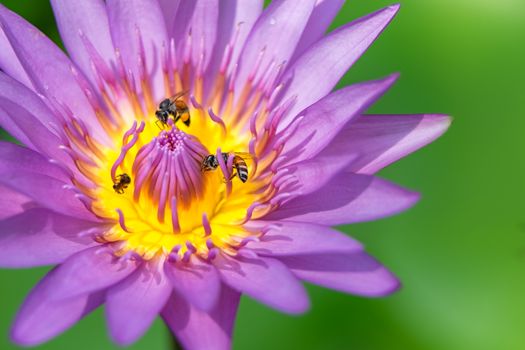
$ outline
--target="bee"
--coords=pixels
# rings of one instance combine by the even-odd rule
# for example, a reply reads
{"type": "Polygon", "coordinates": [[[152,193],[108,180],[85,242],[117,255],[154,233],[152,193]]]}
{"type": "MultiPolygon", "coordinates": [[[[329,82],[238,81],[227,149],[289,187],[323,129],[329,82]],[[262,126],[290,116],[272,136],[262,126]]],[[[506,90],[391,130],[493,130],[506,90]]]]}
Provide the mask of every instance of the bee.
{"type": "Polygon", "coordinates": [[[180,98],[188,92],[186,91],[184,92],[180,92],[169,98],[167,98],[160,102],[159,106],[155,114],[157,119],[157,123],[159,122],[164,125],[168,124],[168,121],[170,114],[173,118],[173,122],[176,123],[180,119],[186,126],[190,126],[190,115],[189,110],[187,104],[180,98]]]}
{"type": "Polygon", "coordinates": [[[124,173],[117,176],[115,181],[114,182],[113,188],[117,193],[122,194],[124,193],[124,189],[126,189],[129,185],[131,183],[131,179],[129,175],[125,173],[124,173]]]}
{"type": "MultiPolygon", "coordinates": [[[[231,153],[233,153],[233,167],[234,171],[232,173],[229,180],[232,180],[236,175],[244,184],[248,179],[249,172],[247,164],[245,159],[250,159],[252,158],[251,154],[247,153],[235,152],[225,152],[221,154],[226,164],[231,153]]],[[[211,154],[204,157],[201,166],[201,171],[211,171],[217,169],[219,166],[219,162],[215,154],[211,154]]]]}

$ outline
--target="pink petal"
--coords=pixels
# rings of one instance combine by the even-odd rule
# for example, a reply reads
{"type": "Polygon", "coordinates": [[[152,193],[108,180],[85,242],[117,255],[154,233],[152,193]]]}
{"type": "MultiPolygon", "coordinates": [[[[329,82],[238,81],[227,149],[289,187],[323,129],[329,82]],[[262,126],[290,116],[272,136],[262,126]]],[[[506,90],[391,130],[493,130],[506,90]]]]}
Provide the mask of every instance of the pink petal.
{"type": "Polygon", "coordinates": [[[109,139],[99,123],[92,107],[78,81],[85,78],[81,72],[77,72],[77,78],[71,70],[76,69],[70,60],[55,44],[36,28],[16,14],[0,6],[0,23],[3,28],[4,32],[26,72],[30,78],[37,92],[47,97],[52,101],[57,101],[65,106],[90,127],[97,139],[105,144],[109,144],[109,139]]]}
{"type": "Polygon", "coordinates": [[[17,81],[1,72],[0,73],[0,111],[0,125],[13,136],[28,147],[37,152],[41,153],[62,163],[72,165],[70,157],[58,148],[62,143],[53,130],[59,128],[59,124],[55,117],[42,100],[31,90],[17,81]]]}
{"type": "Polygon", "coordinates": [[[232,50],[230,60],[230,64],[224,68],[225,72],[229,72],[229,68],[233,66],[237,61],[243,46],[254,24],[260,15],[263,9],[263,0],[219,0],[219,14],[216,43],[212,54],[213,54],[204,83],[206,87],[206,97],[214,87],[214,82],[223,62],[224,56],[227,55],[227,45],[232,43],[234,36],[238,35],[232,50]]]}
{"type": "Polygon", "coordinates": [[[68,184],[49,176],[36,174],[27,169],[23,172],[17,172],[7,167],[7,163],[0,163],[0,184],[1,184],[30,198],[36,203],[44,207],[62,214],[72,216],[77,218],[96,222],[98,220],[94,214],[86,208],[77,195],[74,189],[70,189],[68,184]]]}
{"type": "Polygon", "coordinates": [[[157,0],[106,0],[111,34],[115,48],[120,49],[125,66],[129,68],[138,82],[140,78],[140,64],[139,59],[145,60],[147,74],[152,77],[153,87],[153,96],[156,101],[163,98],[164,88],[162,67],[161,62],[162,52],[161,48],[169,45],[167,31],[160,6],[157,0]],[[144,48],[144,58],[141,54],[141,41],[144,48]]]}
{"type": "MultiPolygon", "coordinates": [[[[350,237],[340,232],[329,227],[306,223],[281,221],[265,223],[269,228],[264,230],[265,234],[258,241],[248,242],[247,247],[255,251],[258,255],[269,256],[280,256],[297,255],[319,253],[346,253],[360,251],[363,249],[361,244],[350,237]]],[[[255,222],[255,224],[264,224],[260,223],[255,222]]]]}
{"type": "Polygon", "coordinates": [[[90,58],[90,54],[81,36],[82,35],[90,42],[93,47],[108,66],[115,61],[115,52],[110,34],[108,18],[104,1],[100,0],[77,1],[63,0],[50,0],[52,5],[60,34],[66,48],[72,60],[77,63],[87,77],[88,76],[94,82],[90,58]]]}
{"type": "Polygon", "coordinates": [[[359,175],[347,172],[343,172],[336,176],[327,185],[315,192],[295,198],[284,204],[274,212],[266,216],[264,220],[274,221],[281,220],[305,222],[330,226],[375,220],[399,213],[413,206],[419,200],[419,195],[384,180],[368,175],[359,175]]]}
{"type": "Polygon", "coordinates": [[[0,266],[12,268],[41,266],[60,263],[73,254],[96,244],[91,237],[78,235],[82,232],[94,228],[93,223],[62,215],[40,208],[28,209],[17,215],[0,221],[0,266]]]}
{"type": "Polygon", "coordinates": [[[355,155],[349,152],[332,157],[326,156],[305,160],[292,165],[279,168],[276,176],[282,175],[286,179],[284,184],[279,186],[279,193],[287,195],[286,200],[311,193],[316,191],[323,187],[331,181],[333,177],[337,175],[346,168],[356,159],[355,155]]]}
{"type": "Polygon", "coordinates": [[[175,25],[175,19],[179,5],[180,5],[180,0],[158,0],[159,5],[164,18],[168,34],[168,37],[172,37],[172,33],[175,25]]]}
{"type": "Polygon", "coordinates": [[[288,113],[288,118],[279,126],[283,128],[301,111],[328,94],[347,71],[367,49],[390,22],[399,9],[399,5],[393,5],[352,22],[333,32],[309,48],[287,71],[283,79],[288,85],[283,101],[297,95],[297,101],[288,113]]]}
{"type": "Polygon", "coordinates": [[[439,115],[364,115],[346,126],[334,139],[332,143],[322,152],[321,157],[336,157],[349,150],[359,155],[356,159],[347,169],[357,173],[372,174],[426,145],[432,142],[444,133],[450,125],[451,121],[450,117],[439,115]]]}
{"type": "Polygon", "coordinates": [[[177,52],[181,60],[188,37],[191,37],[191,57],[194,67],[201,66],[202,72],[207,68],[213,54],[214,46],[216,41],[219,11],[219,0],[196,0],[192,1],[184,1],[179,5],[177,16],[175,20],[174,35],[175,41],[177,45],[177,52]]]}
{"type": "Polygon", "coordinates": [[[214,263],[218,270],[224,283],[237,290],[263,303],[280,311],[293,314],[302,313],[306,311],[309,307],[309,302],[308,297],[304,288],[283,264],[274,259],[268,258],[250,258],[250,259],[239,257],[233,258],[223,255],[215,259],[214,263]]]}
{"type": "Polygon", "coordinates": [[[116,258],[113,250],[98,245],[71,256],[55,269],[52,277],[50,278],[54,286],[54,294],[50,297],[54,300],[62,300],[106,289],[117,283],[132,273],[137,267],[136,261],[116,258]]]}
{"type": "Polygon", "coordinates": [[[177,338],[187,350],[211,349],[218,350],[227,350],[231,349],[231,339],[235,320],[241,294],[222,284],[220,296],[214,308],[208,312],[201,311],[181,297],[173,295],[168,302],[162,313],[163,318],[177,338]]]}
{"type": "Polygon", "coordinates": [[[0,203],[0,221],[10,217],[17,215],[33,207],[38,206],[30,198],[22,194],[7,187],[0,185],[0,196],[3,200],[0,203]]]}
{"type": "Polygon", "coordinates": [[[302,55],[309,47],[321,39],[327,31],[333,20],[344,4],[345,0],[318,0],[310,17],[295,51],[292,62],[302,55]]]}
{"type": "Polygon", "coordinates": [[[78,297],[60,301],[54,301],[49,298],[53,295],[54,289],[54,285],[48,281],[55,271],[51,271],[31,292],[18,312],[11,331],[11,339],[20,346],[35,346],[45,342],[55,337],[69,328],[100,305],[103,301],[103,293],[99,293],[92,295],[83,295],[78,297]]]}
{"type": "Polygon", "coordinates": [[[277,70],[279,65],[283,65],[290,60],[312,11],[314,6],[315,0],[303,0],[299,7],[296,0],[276,0],[271,2],[258,19],[246,41],[245,45],[239,58],[239,68],[235,90],[240,94],[254,70],[254,66],[259,60],[259,71],[258,75],[263,75],[269,68],[277,70]],[[262,55],[262,59],[258,58],[262,55]]]}
{"type": "MultiPolygon", "coordinates": [[[[384,79],[355,84],[334,92],[330,94],[301,112],[303,119],[300,121],[296,131],[286,142],[283,151],[284,155],[289,155],[294,162],[298,162],[302,160],[312,158],[323,150],[347,123],[364,111],[390,88],[396,80],[398,76],[396,73],[384,79]]],[[[349,148],[343,153],[354,152],[353,148],[349,148]]]]}
{"type": "Polygon", "coordinates": [[[220,12],[217,46],[219,56],[216,61],[220,63],[224,49],[238,30],[238,36],[233,49],[231,61],[236,62],[244,44],[253,27],[263,10],[263,0],[220,0],[219,5],[219,14],[220,12]]]}
{"type": "Polygon", "coordinates": [[[215,307],[220,291],[220,281],[219,276],[214,266],[202,261],[197,258],[193,257],[190,263],[165,263],[164,268],[166,275],[172,284],[175,290],[191,304],[203,311],[210,311],[215,307]]]}
{"type": "Polygon", "coordinates": [[[381,297],[392,293],[399,289],[400,283],[397,278],[382,265],[373,258],[364,252],[353,252],[355,253],[335,254],[300,255],[294,256],[280,257],[279,260],[283,262],[296,276],[305,281],[347,293],[370,297],[381,297]]]}
{"type": "Polygon", "coordinates": [[[44,157],[40,154],[27,148],[8,142],[0,141],[0,168],[0,173],[7,167],[10,172],[23,172],[27,170],[36,175],[45,175],[70,184],[70,179],[62,169],[51,163],[44,157]]]}
{"type": "Polygon", "coordinates": [[[8,75],[12,77],[24,85],[28,87],[33,88],[33,86],[23,67],[17,57],[10,43],[2,29],[0,27],[0,69],[8,75]]]}
{"type": "Polygon", "coordinates": [[[106,312],[109,330],[112,338],[116,343],[122,346],[129,345],[133,343],[145,333],[153,321],[165,305],[172,291],[172,287],[160,266],[154,266],[155,262],[150,262],[150,266],[140,268],[127,278],[118,284],[110,288],[107,293],[106,299],[106,312]]]}

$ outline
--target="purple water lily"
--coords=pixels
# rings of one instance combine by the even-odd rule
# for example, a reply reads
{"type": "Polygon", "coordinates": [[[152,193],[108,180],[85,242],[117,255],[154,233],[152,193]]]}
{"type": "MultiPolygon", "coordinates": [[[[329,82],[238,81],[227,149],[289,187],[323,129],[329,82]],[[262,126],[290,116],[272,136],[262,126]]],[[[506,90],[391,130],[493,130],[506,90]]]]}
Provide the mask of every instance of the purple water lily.
{"type": "Polygon", "coordinates": [[[0,142],[0,217],[0,267],[11,268],[56,265],[30,293],[15,320],[11,338],[20,345],[36,345],[56,336],[104,302],[111,338],[122,346],[138,340],[159,313],[186,349],[228,349],[240,296],[244,294],[285,313],[303,313],[310,303],[301,281],[367,297],[383,296],[395,291],[400,283],[385,267],[364,252],[362,245],[330,226],[373,220],[395,214],[412,206],[420,196],[373,175],[380,169],[434,140],[448,128],[449,117],[438,115],[364,115],[365,110],[391,87],[398,75],[353,85],[331,92],[337,82],[383,30],[399,9],[395,4],[324,35],[344,0],[275,0],[263,11],[263,0],[88,0],[81,1],[51,0],[68,57],[32,25],[0,5],[0,125],[25,146],[0,142]]]}

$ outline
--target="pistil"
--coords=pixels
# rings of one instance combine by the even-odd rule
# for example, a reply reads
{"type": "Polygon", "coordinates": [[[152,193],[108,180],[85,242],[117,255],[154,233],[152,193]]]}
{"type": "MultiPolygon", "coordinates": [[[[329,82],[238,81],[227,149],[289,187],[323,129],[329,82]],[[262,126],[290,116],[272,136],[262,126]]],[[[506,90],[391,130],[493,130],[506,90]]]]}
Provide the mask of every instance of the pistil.
{"type": "MultiPolygon", "coordinates": [[[[158,220],[163,223],[167,204],[169,199],[173,204],[172,198],[176,198],[177,204],[187,208],[193,200],[201,199],[204,193],[203,178],[199,167],[203,158],[208,152],[198,139],[175,128],[168,131],[164,130],[149,143],[145,145],[139,150],[133,166],[135,186],[134,198],[137,202],[142,195],[146,194],[158,204],[158,220]]],[[[172,211],[177,209],[171,207],[172,211]]]]}

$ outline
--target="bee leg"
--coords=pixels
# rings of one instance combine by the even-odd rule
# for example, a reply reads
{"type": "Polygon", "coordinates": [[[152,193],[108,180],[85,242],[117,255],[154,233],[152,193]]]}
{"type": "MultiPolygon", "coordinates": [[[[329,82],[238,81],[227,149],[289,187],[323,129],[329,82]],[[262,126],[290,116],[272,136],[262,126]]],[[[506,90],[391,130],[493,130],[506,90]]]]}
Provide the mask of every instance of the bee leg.
{"type": "Polygon", "coordinates": [[[186,109],[181,112],[180,113],[180,117],[184,124],[188,127],[190,126],[190,116],[189,111],[190,110],[186,109]]]}
{"type": "Polygon", "coordinates": [[[164,122],[163,124],[160,120],[157,120],[155,123],[157,127],[161,130],[165,129],[164,128],[164,127],[162,127],[158,124],[160,123],[164,126],[164,122]]]}
{"type": "Polygon", "coordinates": [[[177,112],[173,114],[173,118],[174,124],[180,119],[180,114],[177,112]]]}
{"type": "Polygon", "coordinates": [[[224,177],[224,183],[226,183],[232,181],[232,180],[237,174],[235,170],[227,181],[224,177]]]}

